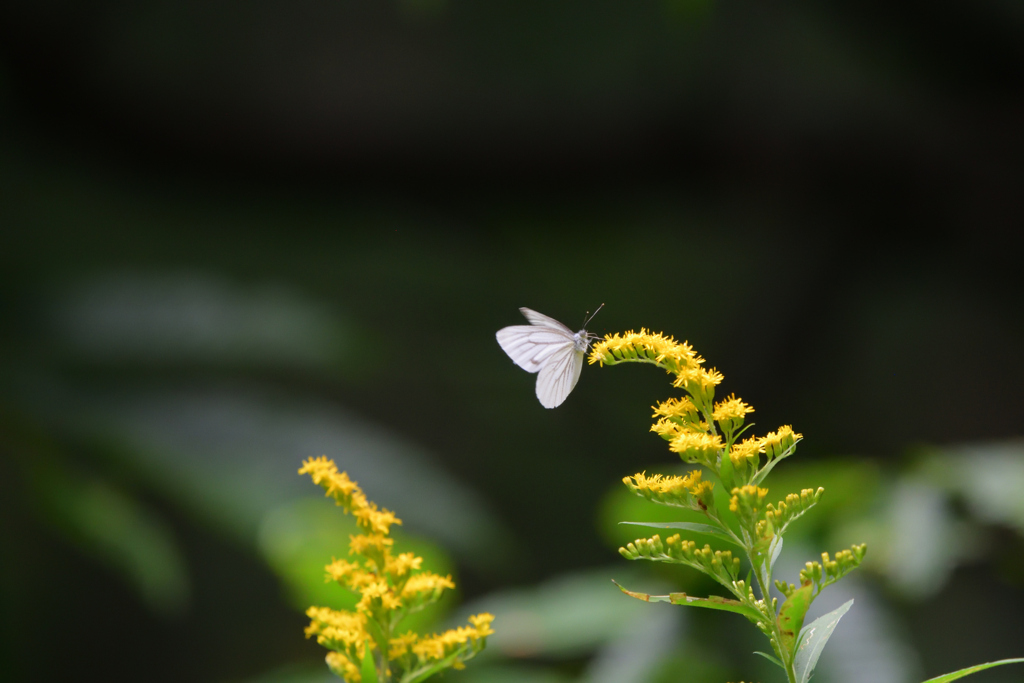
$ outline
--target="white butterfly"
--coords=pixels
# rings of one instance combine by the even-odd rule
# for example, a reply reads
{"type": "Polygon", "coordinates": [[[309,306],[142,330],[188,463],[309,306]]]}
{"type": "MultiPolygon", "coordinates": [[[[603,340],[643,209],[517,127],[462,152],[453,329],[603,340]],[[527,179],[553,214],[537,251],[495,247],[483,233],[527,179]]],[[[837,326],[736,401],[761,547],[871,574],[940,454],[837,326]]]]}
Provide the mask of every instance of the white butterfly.
{"type": "Polygon", "coordinates": [[[565,325],[549,317],[525,307],[519,309],[531,324],[505,327],[496,333],[497,340],[501,347],[518,366],[531,373],[539,373],[536,385],[536,395],[544,408],[554,408],[563,403],[578,381],[582,369],[583,359],[591,340],[597,337],[583,329],[574,333],[565,325]]]}

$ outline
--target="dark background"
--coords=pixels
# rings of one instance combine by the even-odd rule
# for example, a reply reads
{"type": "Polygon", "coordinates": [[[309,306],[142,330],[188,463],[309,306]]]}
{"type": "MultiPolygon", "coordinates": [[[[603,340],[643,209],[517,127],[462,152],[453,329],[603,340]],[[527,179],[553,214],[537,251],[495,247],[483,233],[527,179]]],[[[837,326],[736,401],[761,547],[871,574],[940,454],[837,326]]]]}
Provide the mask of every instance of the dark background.
{"type": "MultiPolygon", "coordinates": [[[[81,3],[6,2],[0,14],[0,491],[3,666],[14,680],[55,680],[87,673],[111,680],[310,681],[322,675],[320,648],[302,639],[303,580],[318,591],[320,556],[302,573],[269,550],[284,509],[316,491],[293,474],[303,458],[327,453],[389,507],[455,572],[464,601],[499,599],[602,567],[626,572],[606,513],[620,477],[647,468],[670,468],[673,459],[649,428],[649,405],[672,394],[662,375],[645,368],[585,369],[580,384],[562,408],[544,411],[533,397],[533,380],[503,356],[492,335],[528,305],[575,327],[585,311],[606,304],[589,329],[600,334],[643,326],[689,340],[727,379],[721,388],[753,403],[761,433],[789,423],[807,437],[793,472],[869,472],[870,488],[847,490],[862,526],[830,516],[808,540],[809,558],[842,529],[884,529],[892,501],[932,501],[949,521],[931,585],[915,590],[890,553],[862,579],[897,635],[909,682],[988,659],[1024,655],[1019,629],[1024,608],[1024,510],[985,513],[986,485],[949,471],[982,471],[972,453],[1002,452],[990,482],[1020,482],[1024,322],[1021,312],[1024,8],[1013,1],[730,4],[710,1],[477,3],[431,0],[359,4],[346,1],[81,3]],[[454,500],[446,518],[430,498],[454,500]]],[[[720,668],[703,673],[671,653],[652,680],[719,680],[754,676],[729,657],[762,644],[730,641],[734,623],[701,614],[672,651],[715,652],[720,668]]],[[[563,652],[508,645],[489,680],[592,680],[605,635],[563,652]]]]}

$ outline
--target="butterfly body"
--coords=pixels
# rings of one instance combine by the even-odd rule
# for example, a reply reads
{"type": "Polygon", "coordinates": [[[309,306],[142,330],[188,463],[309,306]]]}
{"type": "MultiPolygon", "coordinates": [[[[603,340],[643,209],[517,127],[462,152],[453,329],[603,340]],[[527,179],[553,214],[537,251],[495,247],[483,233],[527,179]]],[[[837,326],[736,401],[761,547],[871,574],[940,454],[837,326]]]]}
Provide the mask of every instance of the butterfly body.
{"type": "Polygon", "coordinates": [[[505,327],[496,333],[497,340],[503,349],[518,366],[529,372],[538,374],[536,394],[541,404],[547,408],[554,408],[561,404],[576,385],[580,375],[585,354],[593,337],[584,329],[576,332],[554,319],[527,308],[519,309],[531,324],[505,327]]]}

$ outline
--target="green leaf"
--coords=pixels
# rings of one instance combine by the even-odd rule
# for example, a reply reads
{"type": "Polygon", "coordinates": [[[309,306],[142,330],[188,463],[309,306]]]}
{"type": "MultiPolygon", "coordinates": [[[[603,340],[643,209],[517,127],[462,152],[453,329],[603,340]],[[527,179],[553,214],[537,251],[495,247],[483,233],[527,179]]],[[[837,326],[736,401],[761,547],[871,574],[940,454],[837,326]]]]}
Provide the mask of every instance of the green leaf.
{"type": "Polygon", "coordinates": [[[783,453],[764,466],[754,477],[750,483],[754,485],[759,485],[777,464],[792,454],[802,439],[799,439],[783,453]]]}
{"type": "Polygon", "coordinates": [[[758,651],[754,651],[754,654],[759,655],[767,659],[781,668],[785,671],[785,668],[781,661],[775,657],[766,653],[758,651]]]}
{"type": "Polygon", "coordinates": [[[798,683],[806,683],[810,678],[819,657],[827,641],[842,617],[855,602],[851,599],[835,610],[819,618],[801,630],[798,640],[798,647],[794,660],[794,668],[798,683]]]}
{"type": "Polygon", "coordinates": [[[738,601],[717,596],[710,596],[706,598],[694,597],[681,592],[657,596],[628,590],[613,580],[612,582],[624,593],[634,598],[648,602],[667,602],[672,604],[693,606],[732,612],[742,615],[756,622],[761,620],[761,615],[754,609],[738,601]]]}
{"type": "Polygon", "coordinates": [[[769,549],[770,559],[769,566],[769,570],[774,567],[775,562],[781,553],[783,546],[783,540],[782,535],[776,534],[769,549]]]}
{"type": "Polygon", "coordinates": [[[742,547],[730,536],[719,528],[709,525],[697,523],[685,522],[669,522],[665,523],[655,522],[637,522],[623,521],[618,524],[626,524],[644,526],[653,528],[672,529],[679,529],[713,536],[726,541],[738,547],[742,547]]]}
{"type": "Polygon", "coordinates": [[[723,453],[718,474],[727,491],[731,491],[735,487],[735,482],[733,481],[734,469],[731,459],[731,457],[723,453]]]}
{"type": "Polygon", "coordinates": [[[791,652],[795,645],[798,633],[800,633],[806,613],[811,603],[813,595],[813,585],[808,585],[795,590],[783,604],[779,611],[778,621],[783,641],[783,648],[787,651],[791,652]]]}
{"type": "Polygon", "coordinates": [[[997,666],[1014,663],[1024,663],[1024,658],[1012,658],[973,666],[954,672],[948,673],[925,681],[922,683],[948,683],[976,672],[997,666]]]}
{"type": "MultiPolygon", "coordinates": [[[[388,651],[389,644],[386,636],[380,626],[373,618],[365,620],[365,629],[370,634],[378,648],[378,651],[384,653],[385,658],[388,651]]],[[[367,680],[364,672],[364,680],[367,683],[376,683],[376,673],[372,681],[367,680]]],[[[364,657],[363,668],[365,672],[367,664],[366,658],[364,657]]],[[[372,662],[372,655],[367,647],[367,656],[370,656],[372,662]]]]}
{"type": "Polygon", "coordinates": [[[378,683],[378,677],[373,650],[366,646],[361,669],[362,681],[365,683],[378,683]]]}

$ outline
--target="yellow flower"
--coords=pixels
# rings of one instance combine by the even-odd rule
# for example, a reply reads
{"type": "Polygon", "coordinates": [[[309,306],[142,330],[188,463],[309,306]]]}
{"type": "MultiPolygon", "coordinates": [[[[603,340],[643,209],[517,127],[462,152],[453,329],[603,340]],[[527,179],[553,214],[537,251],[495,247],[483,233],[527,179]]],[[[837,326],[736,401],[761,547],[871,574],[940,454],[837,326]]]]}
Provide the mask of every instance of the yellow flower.
{"type": "Polygon", "coordinates": [[[395,577],[400,577],[404,576],[411,570],[419,570],[422,564],[423,559],[410,552],[400,554],[398,557],[386,557],[385,573],[395,577]]]}
{"type": "Polygon", "coordinates": [[[669,447],[671,451],[678,453],[685,462],[706,464],[712,467],[716,462],[718,452],[725,447],[720,436],[696,432],[682,432],[672,439],[669,447]]]}
{"type": "Polygon", "coordinates": [[[346,561],[347,560],[335,560],[325,567],[325,579],[328,581],[334,580],[342,583],[353,590],[358,591],[376,580],[375,574],[364,570],[359,564],[346,561]]]}
{"type": "Polygon", "coordinates": [[[427,597],[430,598],[440,594],[444,589],[452,589],[456,587],[449,574],[445,577],[429,572],[424,572],[410,576],[402,590],[402,597],[410,599],[427,597]]]}
{"type": "Polygon", "coordinates": [[[749,461],[756,463],[759,461],[759,454],[763,451],[762,440],[763,439],[752,437],[732,446],[729,454],[734,466],[739,467],[749,461]]]}
{"type": "Polygon", "coordinates": [[[697,414],[697,409],[689,398],[685,397],[679,398],[671,398],[653,407],[654,412],[652,417],[677,417],[688,418],[697,414]]]}
{"type": "Polygon", "coordinates": [[[802,434],[795,433],[790,425],[786,425],[781,427],[775,432],[770,433],[762,438],[762,444],[764,451],[768,456],[769,460],[784,455],[795,443],[803,438],[802,434]]]}
{"type": "Polygon", "coordinates": [[[338,652],[329,652],[326,657],[326,662],[330,670],[336,675],[340,677],[347,683],[361,683],[362,679],[361,672],[361,668],[355,664],[342,654],[338,652]]]}
{"type": "Polygon", "coordinates": [[[350,554],[360,554],[365,555],[368,551],[382,554],[395,543],[392,539],[380,534],[370,534],[366,535],[350,535],[350,554]]]}
{"type": "Polygon", "coordinates": [[[720,422],[727,420],[733,420],[742,419],[748,414],[754,412],[753,408],[740,399],[736,398],[732,393],[728,398],[715,404],[713,415],[713,419],[720,422]]]}
{"type": "Polygon", "coordinates": [[[468,617],[469,620],[476,629],[476,638],[484,638],[494,633],[490,626],[494,619],[494,615],[489,613],[482,613],[468,617]]]}
{"type": "Polygon", "coordinates": [[[363,614],[314,606],[307,610],[306,615],[312,620],[305,630],[306,638],[316,635],[318,643],[332,648],[339,647],[345,648],[356,646],[362,643],[369,637],[365,630],[365,618],[363,614]]]}
{"type": "Polygon", "coordinates": [[[307,637],[316,637],[318,643],[331,650],[326,659],[330,670],[351,683],[360,682],[367,652],[376,649],[382,634],[387,643],[387,657],[376,657],[374,665],[379,676],[386,675],[397,681],[421,667],[424,660],[443,660],[442,667],[463,668],[463,663],[483,650],[493,616],[484,614],[471,618],[472,626],[465,626],[422,640],[413,632],[393,636],[405,615],[438,600],[444,590],[456,587],[450,575],[442,576],[421,570],[423,559],[410,551],[393,557],[390,550],[395,541],[388,536],[392,524],[402,524],[395,514],[370,502],[355,483],[331,461],[322,457],[306,461],[299,473],[308,474],[347,512],[354,513],[357,523],[367,532],[350,536],[349,553],[352,559],[334,559],[325,568],[327,581],[336,581],[361,595],[354,611],[338,611],[323,607],[310,607],[307,613],[311,620],[305,631],[307,637]]]}
{"type": "Polygon", "coordinates": [[[652,333],[642,328],[639,333],[631,331],[621,334],[606,335],[605,339],[595,344],[588,359],[589,363],[612,364],[626,360],[642,360],[660,365],[669,372],[677,373],[681,369],[702,363],[703,359],[696,355],[688,344],[676,342],[673,338],[657,333],[652,333]]]}
{"type": "Polygon", "coordinates": [[[376,504],[369,502],[363,506],[353,509],[353,514],[360,525],[374,532],[387,535],[392,524],[402,525],[402,523],[393,512],[383,509],[378,510],[376,504]]]}
{"type": "Polygon", "coordinates": [[[752,517],[756,517],[762,503],[768,492],[767,488],[761,488],[751,485],[747,485],[732,489],[732,497],[730,501],[730,510],[734,512],[739,512],[748,515],[752,517]]]}
{"type": "Polygon", "coordinates": [[[684,368],[677,373],[677,377],[673,382],[673,386],[685,389],[689,393],[703,405],[708,405],[714,396],[714,388],[723,381],[724,377],[721,373],[714,369],[709,370],[699,367],[684,368]]]}
{"type": "Polygon", "coordinates": [[[401,599],[392,592],[386,581],[380,580],[369,584],[362,589],[362,596],[357,606],[358,611],[365,614],[371,614],[378,610],[392,611],[403,607],[401,599]]]}
{"type": "Polygon", "coordinates": [[[415,633],[410,631],[405,634],[389,640],[389,651],[388,655],[389,659],[397,659],[411,651],[412,646],[416,644],[419,640],[419,636],[415,633]]]}
{"type": "Polygon", "coordinates": [[[303,467],[298,470],[298,474],[310,474],[314,483],[325,489],[325,495],[334,498],[339,506],[344,507],[347,513],[355,507],[362,507],[365,503],[365,497],[357,484],[349,478],[345,472],[338,472],[336,464],[325,456],[317,458],[310,458],[303,462],[303,467]]]}
{"type": "Polygon", "coordinates": [[[713,487],[713,483],[701,481],[702,473],[698,468],[684,476],[676,475],[667,476],[658,474],[648,476],[643,472],[623,479],[623,483],[634,493],[655,502],[698,510],[706,510],[711,500],[710,493],[713,487]]]}

